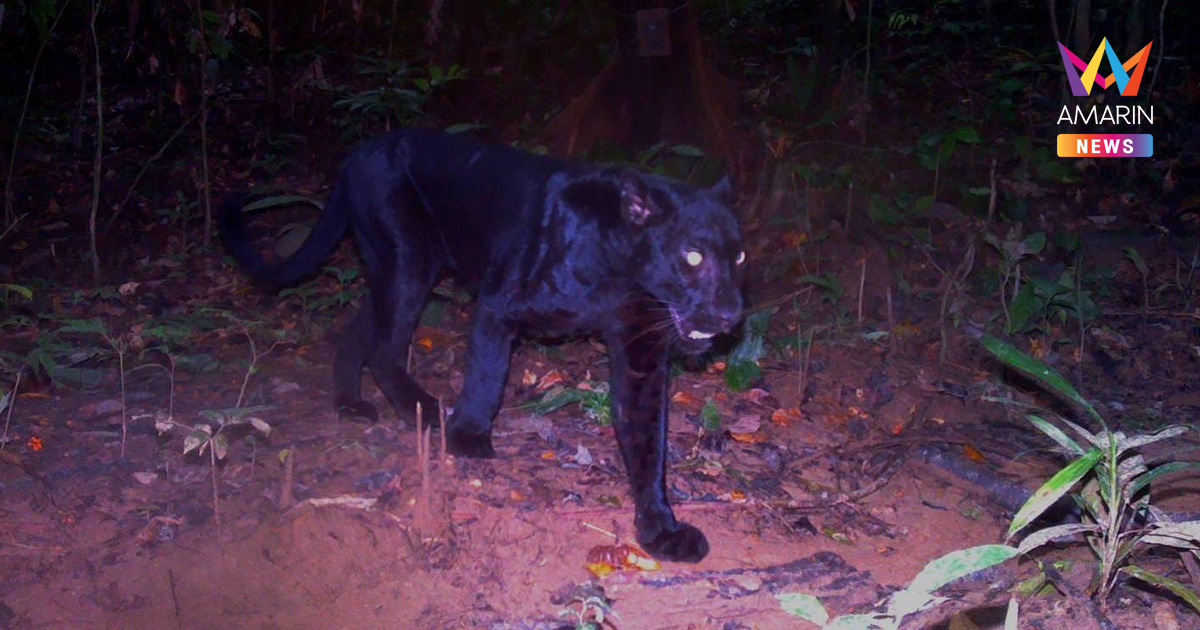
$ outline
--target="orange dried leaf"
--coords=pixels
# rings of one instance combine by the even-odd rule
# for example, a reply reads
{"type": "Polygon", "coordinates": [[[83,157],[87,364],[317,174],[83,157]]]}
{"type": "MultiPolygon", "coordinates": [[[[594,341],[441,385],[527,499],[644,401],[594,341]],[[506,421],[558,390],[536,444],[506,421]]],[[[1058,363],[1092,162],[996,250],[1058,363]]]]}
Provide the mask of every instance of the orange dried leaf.
{"type": "Polygon", "coordinates": [[[544,375],[536,387],[540,391],[545,391],[565,380],[565,376],[558,370],[552,370],[544,375]]]}
{"type": "Polygon", "coordinates": [[[557,454],[551,450],[547,450],[541,453],[540,458],[544,460],[553,460],[557,459],[557,454]]]}
{"type": "Polygon", "coordinates": [[[29,449],[35,452],[42,451],[43,443],[40,437],[30,437],[26,444],[29,449]]]}
{"type": "Polygon", "coordinates": [[[427,351],[432,351],[434,343],[432,337],[421,337],[416,343],[427,351]]]}
{"type": "Polygon", "coordinates": [[[518,490],[514,489],[510,491],[510,499],[514,501],[523,501],[528,497],[518,490]]]}
{"type": "Polygon", "coordinates": [[[588,570],[600,578],[616,570],[656,571],[662,568],[660,564],[639,548],[628,544],[619,545],[599,545],[591,547],[587,554],[585,566],[588,570]]]}
{"type": "Polygon", "coordinates": [[[730,437],[737,442],[748,443],[760,443],[767,442],[768,438],[760,430],[752,433],[730,433],[730,437]]]}
{"type": "Polygon", "coordinates": [[[973,461],[982,463],[987,459],[976,449],[969,445],[963,445],[963,449],[966,456],[973,461]]]}
{"type": "Polygon", "coordinates": [[[803,416],[799,408],[794,407],[776,409],[771,416],[771,421],[776,424],[782,426],[788,426],[791,422],[800,420],[803,416]]]}
{"type": "Polygon", "coordinates": [[[694,412],[699,410],[703,405],[703,401],[690,392],[686,391],[679,391],[672,396],[672,402],[677,405],[683,407],[688,411],[694,412]]]}

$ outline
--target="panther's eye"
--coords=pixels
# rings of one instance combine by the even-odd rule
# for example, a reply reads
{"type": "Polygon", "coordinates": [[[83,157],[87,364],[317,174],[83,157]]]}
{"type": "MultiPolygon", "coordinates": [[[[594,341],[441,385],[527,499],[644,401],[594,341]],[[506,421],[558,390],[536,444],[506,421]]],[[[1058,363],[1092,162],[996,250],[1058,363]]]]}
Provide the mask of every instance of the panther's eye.
{"type": "Polygon", "coordinates": [[[699,251],[691,250],[686,250],[684,253],[685,261],[691,266],[695,267],[700,265],[703,261],[703,256],[699,251]]]}
{"type": "Polygon", "coordinates": [[[736,265],[740,265],[744,263],[746,258],[746,255],[744,251],[739,251],[738,255],[735,262],[736,265]]]}

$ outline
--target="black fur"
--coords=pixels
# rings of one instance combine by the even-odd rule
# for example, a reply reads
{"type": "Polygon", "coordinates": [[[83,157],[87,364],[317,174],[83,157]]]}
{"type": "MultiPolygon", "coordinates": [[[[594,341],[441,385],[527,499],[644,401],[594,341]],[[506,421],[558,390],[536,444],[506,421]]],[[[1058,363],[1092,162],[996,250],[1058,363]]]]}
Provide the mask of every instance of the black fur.
{"type": "Polygon", "coordinates": [[[494,457],[490,428],[501,404],[513,339],[523,335],[599,334],[609,346],[614,425],[634,494],[638,540],[654,556],[668,560],[699,561],[709,548],[701,531],[674,518],[665,485],[669,354],[674,349],[693,354],[707,350],[710,334],[728,331],[741,317],[742,303],[738,282],[742,257],[738,225],[728,207],[728,181],[706,191],[627,169],[605,168],[529,154],[506,146],[478,144],[464,138],[420,130],[399,130],[363,145],[346,162],[319,223],[297,253],[274,266],[263,262],[246,235],[239,198],[227,203],[220,220],[228,250],[257,281],[272,287],[288,286],[314,271],[350,228],[363,260],[371,296],[340,339],[335,367],[335,401],[341,412],[377,420],[377,411],[360,396],[361,371],[365,364],[399,414],[410,418],[418,401],[431,423],[437,416],[437,403],[404,369],[409,343],[424,301],[444,266],[457,271],[477,293],[462,392],[448,421],[448,445],[456,455],[494,457]]]}

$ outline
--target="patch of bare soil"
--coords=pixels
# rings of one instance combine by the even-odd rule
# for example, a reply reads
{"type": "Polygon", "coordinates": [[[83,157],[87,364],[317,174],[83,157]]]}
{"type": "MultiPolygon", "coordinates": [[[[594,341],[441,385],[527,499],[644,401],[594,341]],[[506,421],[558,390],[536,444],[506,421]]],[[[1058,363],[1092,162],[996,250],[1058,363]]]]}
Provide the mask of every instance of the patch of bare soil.
{"type": "MultiPolygon", "coordinates": [[[[812,286],[779,303],[771,334],[780,339],[814,334],[810,352],[784,349],[763,361],[763,375],[748,392],[729,390],[720,363],[673,379],[670,489],[679,515],[707,533],[714,551],[698,565],[669,564],[657,570],[618,570],[597,578],[586,566],[597,547],[631,542],[632,509],[612,432],[572,405],[541,417],[524,404],[555,386],[605,380],[603,348],[583,340],[548,348],[526,343],[515,355],[505,408],[497,422],[496,461],[445,458],[434,426],[423,458],[413,426],[398,426],[382,398],[373,393],[387,420],[374,426],[338,422],[329,402],[331,345],[281,346],[265,357],[249,380],[246,399],[273,428],[268,439],[234,431],[224,461],[183,454],[180,435],[156,433],[151,415],[168,407],[165,380],[146,370],[128,378],[129,432],[122,442],[119,384],[110,377],[90,392],[34,386],[17,399],[11,430],[14,440],[0,455],[0,628],[566,628],[589,595],[609,603],[615,628],[805,628],[781,611],[775,595],[800,591],[819,595],[833,614],[863,612],[911,579],[927,561],[953,550],[1002,540],[1015,503],[1063,464],[1020,417],[985,399],[1006,390],[1019,400],[1051,402],[1036,389],[1008,389],[997,367],[954,329],[945,363],[937,272],[922,262],[860,266],[860,249],[837,237],[820,246],[823,264],[863,291],[827,300],[812,286]],[[705,403],[721,412],[722,430],[702,430],[705,403]],[[888,339],[862,335],[855,312],[888,339]],[[890,290],[901,272],[913,289],[906,295],[890,290]]],[[[1185,350],[1196,334],[1186,319],[1114,318],[1083,363],[1081,390],[1095,393],[1107,410],[1155,409],[1159,420],[1186,420],[1194,412],[1197,363],[1185,350]]],[[[430,389],[451,402],[460,383],[466,310],[450,306],[442,322],[418,331],[413,370],[430,389]]],[[[174,417],[189,422],[203,409],[231,407],[244,378],[233,358],[248,352],[234,333],[206,337],[207,349],[233,366],[202,375],[178,374],[174,417]]],[[[980,627],[996,627],[1010,587],[1038,570],[1028,561],[1003,566],[948,589],[949,603],[920,618],[920,628],[942,623],[963,608],[980,627]]],[[[1107,613],[1120,628],[1200,628],[1196,615],[1162,594],[1122,584],[1107,613]]],[[[1097,628],[1081,600],[1050,594],[1026,600],[1023,628],[1097,628]]],[[[1174,481],[1160,493],[1163,508],[1180,513],[1200,511],[1193,478],[1174,481]]],[[[1078,548],[1048,551],[1070,582],[1086,589],[1091,560],[1078,548]]],[[[1184,581],[1176,556],[1155,555],[1139,561],[1184,581]]],[[[769,253],[771,235],[757,251],[763,266],[797,264],[796,272],[824,273],[769,253]]],[[[281,327],[305,319],[294,307],[279,307],[269,315],[281,327]]],[[[227,298],[274,303],[275,298],[233,297],[230,270],[216,288],[227,298]]],[[[1166,446],[1172,456],[1196,459],[1196,441],[1166,446]]],[[[781,294],[776,282],[753,288],[759,305],[781,294]]],[[[1050,353],[1066,371],[1075,364],[1050,353]]]]}

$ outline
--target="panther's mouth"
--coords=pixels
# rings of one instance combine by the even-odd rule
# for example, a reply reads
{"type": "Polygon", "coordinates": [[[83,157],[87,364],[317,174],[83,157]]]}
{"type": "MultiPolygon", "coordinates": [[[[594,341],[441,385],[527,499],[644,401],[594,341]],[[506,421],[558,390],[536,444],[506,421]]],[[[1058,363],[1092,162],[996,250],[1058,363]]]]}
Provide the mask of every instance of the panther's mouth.
{"type": "Polygon", "coordinates": [[[673,306],[668,306],[668,308],[677,331],[683,339],[698,342],[710,339],[716,335],[716,333],[705,332],[694,329],[689,329],[685,326],[681,317],[673,306]]]}

